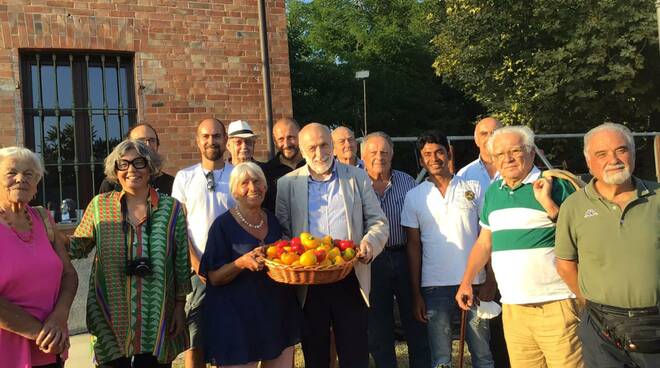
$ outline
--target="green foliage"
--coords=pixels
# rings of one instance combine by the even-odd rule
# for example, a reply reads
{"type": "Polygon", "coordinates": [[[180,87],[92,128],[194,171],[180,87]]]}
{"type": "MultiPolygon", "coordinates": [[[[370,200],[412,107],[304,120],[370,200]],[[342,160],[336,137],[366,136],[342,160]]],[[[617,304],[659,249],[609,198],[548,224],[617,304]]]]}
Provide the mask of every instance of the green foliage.
{"type": "Polygon", "coordinates": [[[441,127],[449,134],[471,133],[472,127],[467,122],[473,121],[483,108],[461,93],[443,84],[435,74],[432,66],[435,55],[431,42],[435,32],[427,16],[438,3],[412,0],[317,0],[310,2],[292,0],[287,2],[291,74],[292,78],[294,115],[300,122],[317,121],[332,125],[343,124],[353,127],[358,135],[362,128],[362,82],[354,79],[355,71],[366,69],[370,71],[367,87],[368,117],[369,131],[384,130],[393,136],[402,135],[409,136],[430,127],[441,127]]]}
{"type": "Polygon", "coordinates": [[[446,0],[430,17],[439,25],[433,44],[438,48],[434,65],[436,72],[446,83],[468,94],[506,122],[528,124],[538,132],[582,132],[607,119],[626,123],[636,130],[650,130],[657,120],[660,103],[659,85],[660,71],[656,20],[654,2],[643,0],[541,0],[527,1],[505,0],[446,0]]]}

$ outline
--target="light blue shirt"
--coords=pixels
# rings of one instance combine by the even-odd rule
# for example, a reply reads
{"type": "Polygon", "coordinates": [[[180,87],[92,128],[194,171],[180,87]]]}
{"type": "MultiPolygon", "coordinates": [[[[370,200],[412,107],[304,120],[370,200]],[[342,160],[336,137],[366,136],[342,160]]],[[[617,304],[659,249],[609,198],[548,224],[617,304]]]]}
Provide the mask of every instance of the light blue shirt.
{"type": "Polygon", "coordinates": [[[335,239],[348,239],[348,232],[346,220],[346,215],[345,202],[341,193],[339,180],[337,172],[337,166],[333,163],[332,175],[327,181],[318,181],[313,179],[310,174],[308,178],[308,224],[309,232],[316,237],[321,237],[326,235],[330,235],[335,239]]]}
{"type": "Polygon", "coordinates": [[[490,185],[492,183],[500,178],[499,172],[496,172],[493,178],[491,179],[485,166],[483,162],[479,156],[477,159],[462,168],[458,171],[457,176],[462,178],[466,180],[474,180],[478,181],[481,187],[482,193],[485,193],[490,185]]]}

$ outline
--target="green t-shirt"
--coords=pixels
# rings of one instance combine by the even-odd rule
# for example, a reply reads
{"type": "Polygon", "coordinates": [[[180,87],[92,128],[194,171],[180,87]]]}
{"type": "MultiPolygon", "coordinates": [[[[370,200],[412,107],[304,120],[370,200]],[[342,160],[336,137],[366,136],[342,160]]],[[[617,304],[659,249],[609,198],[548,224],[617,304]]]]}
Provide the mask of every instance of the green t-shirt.
{"type": "Polygon", "coordinates": [[[578,280],[581,293],[590,301],[623,308],[638,308],[658,305],[660,292],[660,213],[658,191],[660,184],[632,177],[636,188],[636,198],[628,204],[623,211],[615,204],[605,199],[596,191],[593,180],[584,188],[569,197],[561,207],[556,232],[555,254],[559,259],[572,260],[579,262],[578,280]]]}

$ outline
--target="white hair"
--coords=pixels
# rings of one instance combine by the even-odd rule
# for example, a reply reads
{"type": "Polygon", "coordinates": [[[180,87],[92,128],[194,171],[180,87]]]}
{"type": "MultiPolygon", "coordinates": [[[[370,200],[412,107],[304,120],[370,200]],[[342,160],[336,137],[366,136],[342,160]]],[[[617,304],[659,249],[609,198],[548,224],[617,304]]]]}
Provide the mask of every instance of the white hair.
{"type": "Polygon", "coordinates": [[[247,177],[258,180],[263,183],[267,190],[267,182],[264,174],[262,169],[256,164],[252,162],[244,162],[234,166],[230,175],[229,184],[230,193],[235,200],[236,198],[234,194],[241,181],[243,181],[247,177]]]}
{"type": "Polygon", "coordinates": [[[125,139],[117,145],[109,155],[104,159],[104,171],[107,180],[114,183],[118,183],[116,164],[128,151],[133,150],[137,152],[138,156],[147,159],[151,179],[161,175],[161,171],[163,163],[162,156],[150,148],[143,141],[129,139],[125,139]]]}
{"type": "Polygon", "coordinates": [[[521,126],[508,126],[500,128],[495,130],[487,142],[487,150],[492,156],[493,152],[493,148],[495,139],[500,135],[507,134],[516,134],[521,137],[523,141],[523,145],[529,150],[533,149],[535,147],[534,140],[535,136],[533,131],[527,126],[519,125],[521,126]]]}
{"type": "Polygon", "coordinates": [[[394,149],[394,144],[390,136],[384,132],[382,131],[378,131],[370,133],[362,139],[361,146],[361,153],[363,157],[369,140],[376,137],[380,137],[386,140],[386,141],[389,145],[393,153],[394,149]]]}
{"type": "Polygon", "coordinates": [[[588,157],[588,153],[589,143],[592,136],[600,132],[605,131],[610,131],[617,132],[623,135],[627,143],[627,146],[634,158],[635,150],[635,144],[634,139],[632,133],[628,128],[623,125],[611,122],[606,122],[593,128],[587,132],[584,136],[584,149],[583,153],[586,159],[588,157]]]}
{"type": "Polygon", "coordinates": [[[13,158],[21,162],[29,162],[36,174],[35,179],[35,183],[38,183],[43,177],[45,172],[44,165],[39,155],[33,152],[29,149],[22,147],[15,146],[0,148],[0,163],[6,159],[13,158]]]}

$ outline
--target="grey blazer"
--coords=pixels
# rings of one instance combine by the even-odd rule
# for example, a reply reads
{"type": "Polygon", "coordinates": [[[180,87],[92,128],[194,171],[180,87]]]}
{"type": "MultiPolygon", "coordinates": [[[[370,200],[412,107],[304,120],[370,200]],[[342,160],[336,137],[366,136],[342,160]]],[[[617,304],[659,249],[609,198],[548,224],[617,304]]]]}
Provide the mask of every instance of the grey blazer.
{"type": "MultiPolygon", "coordinates": [[[[372,246],[374,259],[382,251],[389,235],[388,221],[373,190],[371,181],[365,172],[361,169],[343,164],[336,161],[340,190],[345,201],[345,213],[349,239],[356,242],[356,247],[363,239],[372,246]]],[[[306,165],[280,178],[277,183],[276,216],[282,226],[285,234],[290,237],[296,236],[302,232],[308,231],[308,185],[309,169],[306,165]]],[[[355,272],[360,285],[360,290],[368,307],[369,299],[371,272],[371,264],[364,264],[358,261],[355,265],[355,272]]],[[[299,296],[302,306],[306,300],[307,286],[299,288],[299,296]]]]}

